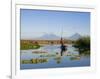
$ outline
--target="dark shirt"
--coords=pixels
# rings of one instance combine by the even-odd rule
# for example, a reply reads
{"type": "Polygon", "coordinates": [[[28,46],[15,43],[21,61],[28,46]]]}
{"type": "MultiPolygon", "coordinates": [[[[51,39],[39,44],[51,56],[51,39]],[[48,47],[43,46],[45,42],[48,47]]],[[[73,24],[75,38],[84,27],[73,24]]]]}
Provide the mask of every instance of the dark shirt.
{"type": "Polygon", "coordinates": [[[66,51],[67,50],[65,45],[61,45],[61,49],[62,51],[66,51]]]}

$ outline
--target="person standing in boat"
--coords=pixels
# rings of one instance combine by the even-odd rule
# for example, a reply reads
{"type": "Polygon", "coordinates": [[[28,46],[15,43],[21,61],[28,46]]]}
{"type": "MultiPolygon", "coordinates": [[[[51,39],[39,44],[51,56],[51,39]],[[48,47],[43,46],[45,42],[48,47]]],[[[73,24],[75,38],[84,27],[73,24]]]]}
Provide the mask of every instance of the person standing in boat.
{"type": "Polygon", "coordinates": [[[61,56],[63,56],[63,51],[64,53],[67,49],[65,45],[64,44],[62,37],[61,38],[61,42],[60,40],[61,44],[61,48],[60,46],[61,50],[60,54],[61,52],[61,56]]]}

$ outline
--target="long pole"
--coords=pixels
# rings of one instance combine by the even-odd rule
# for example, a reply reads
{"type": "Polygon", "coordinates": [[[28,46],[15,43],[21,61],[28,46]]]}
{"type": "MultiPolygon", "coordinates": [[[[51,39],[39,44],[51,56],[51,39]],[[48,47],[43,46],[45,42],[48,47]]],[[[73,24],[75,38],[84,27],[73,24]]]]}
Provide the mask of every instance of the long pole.
{"type": "Polygon", "coordinates": [[[61,39],[63,36],[63,26],[61,29],[61,39]]]}
{"type": "Polygon", "coordinates": [[[61,44],[63,44],[63,27],[61,27],[61,44]]]}

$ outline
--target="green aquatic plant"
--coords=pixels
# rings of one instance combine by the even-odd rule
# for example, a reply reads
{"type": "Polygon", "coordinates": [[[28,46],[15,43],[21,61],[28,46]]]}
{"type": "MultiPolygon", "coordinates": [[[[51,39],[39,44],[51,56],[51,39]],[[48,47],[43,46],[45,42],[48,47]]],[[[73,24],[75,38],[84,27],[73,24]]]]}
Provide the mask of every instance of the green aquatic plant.
{"type": "Polygon", "coordinates": [[[40,59],[36,58],[35,59],[25,60],[21,60],[21,64],[33,64],[44,63],[48,62],[48,59],[46,58],[40,58],[42,59],[38,58],[40,59]]]}
{"type": "Polygon", "coordinates": [[[86,37],[81,37],[80,39],[76,40],[73,46],[78,49],[79,53],[82,54],[90,54],[90,37],[88,36],[84,36],[86,37]]]}

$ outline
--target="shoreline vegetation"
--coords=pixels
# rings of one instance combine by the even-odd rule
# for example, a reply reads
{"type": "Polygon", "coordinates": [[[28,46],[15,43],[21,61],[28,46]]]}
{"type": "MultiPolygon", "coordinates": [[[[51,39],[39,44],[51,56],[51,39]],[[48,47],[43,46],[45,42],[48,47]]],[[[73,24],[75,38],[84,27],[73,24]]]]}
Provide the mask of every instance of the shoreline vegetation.
{"type": "MultiPolygon", "coordinates": [[[[58,40],[20,40],[20,50],[27,50],[34,49],[38,49],[43,46],[46,45],[53,45],[62,44],[60,42],[62,41],[58,40]]],[[[70,40],[63,40],[64,44],[71,44],[73,42],[70,40]]]]}
{"type": "Polygon", "coordinates": [[[90,37],[88,36],[86,36],[81,38],[77,40],[76,40],[73,46],[78,49],[79,53],[82,54],[87,54],[88,55],[89,54],[90,56],[90,37]]]}
{"type": "Polygon", "coordinates": [[[31,42],[22,42],[20,43],[21,47],[20,49],[23,50],[35,49],[39,49],[41,46],[37,43],[39,42],[33,42],[35,43],[31,42]]]}

